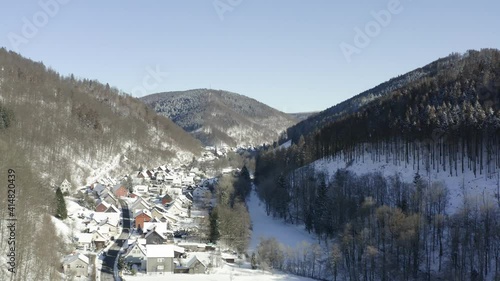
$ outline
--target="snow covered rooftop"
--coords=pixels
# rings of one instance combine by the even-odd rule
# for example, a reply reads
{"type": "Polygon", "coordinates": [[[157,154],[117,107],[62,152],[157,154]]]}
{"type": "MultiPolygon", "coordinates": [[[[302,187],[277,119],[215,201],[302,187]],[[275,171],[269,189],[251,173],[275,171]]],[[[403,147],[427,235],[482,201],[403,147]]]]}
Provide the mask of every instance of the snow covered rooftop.
{"type": "Polygon", "coordinates": [[[76,253],[78,254],[73,254],[65,256],[63,259],[63,264],[68,264],[73,262],[79,259],[88,264],[89,262],[89,258],[86,256],[80,253],[76,253]]]}
{"type": "Polygon", "coordinates": [[[195,254],[194,256],[193,256],[187,261],[186,265],[189,269],[196,261],[198,261],[204,265],[205,267],[206,265],[202,262],[204,261],[199,260],[195,254]]]}
{"type": "Polygon", "coordinates": [[[90,243],[92,242],[93,234],[91,233],[81,233],[77,234],[78,243],[90,243]]]}
{"type": "Polygon", "coordinates": [[[154,258],[169,257],[173,258],[174,256],[174,249],[173,245],[146,245],[146,253],[148,258],[154,258]]]}
{"type": "Polygon", "coordinates": [[[110,213],[98,212],[94,212],[91,216],[95,221],[99,222],[108,220],[110,223],[115,224],[115,222],[119,222],[120,220],[120,213],[110,213]]]}
{"type": "Polygon", "coordinates": [[[138,216],[138,215],[145,214],[150,217],[152,216],[150,211],[146,209],[142,209],[135,212],[137,213],[134,214],[134,218],[138,216]]]}
{"type": "Polygon", "coordinates": [[[154,229],[159,233],[164,233],[168,232],[168,223],[158,222],[144,222],[144,225],[143,230],[148,231],[154,229]]]}

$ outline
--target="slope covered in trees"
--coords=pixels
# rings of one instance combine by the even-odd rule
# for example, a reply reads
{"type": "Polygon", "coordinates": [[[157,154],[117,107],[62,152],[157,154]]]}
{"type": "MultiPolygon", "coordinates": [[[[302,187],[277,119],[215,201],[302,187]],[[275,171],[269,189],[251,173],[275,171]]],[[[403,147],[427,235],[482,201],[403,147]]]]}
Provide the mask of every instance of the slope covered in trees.
{"type": "Polygon", "coordinates": [[[67,215],[61,192],[54,193],[53,185],[59,185],[65,177],[76,186],[82,185],[93,170],[103,167],[122,173],[140,165],[149,166],[159,165],[182,157],[190,159],[201,151],[201,143],[165,117],[159,116],[140,101],[96,81],[61,76],[53,70],[2,48],[0,52],[0,167],[3,186],[0,204],[0,280],[60,280],[60,258],[69,250],[57,233],[51,215],[64,219],[67,215]],[[15,276],[8,271],[7,260],[10,249],[9,239],[15,235],[15,276]],[[15,233],[9,228],[9,217],[17,218],[15,233]],[[7,190],[8,184],[12,187],[13,192],[7,190]],[[109,162],[115,162],[113,167],[109,166],[109,162]]]}
{"type": "Polygon", "coordinates": [[[158,113],[166,116],[207,145],[216,145],[225,144],[231,146],[254,146],[272,142],[288,127],[296,123],[295,118],[279,111],[248,97],[227,91],[206,89],[196,89],[187,91],[159,93],[140,98],[158,113]]]}
{"type": "Polygon", "coordinates": [[[246,199],[250,193],[251,189],[251,179],[247,168],[244,165],[240,173],[236,176],[230,174],[224,175],[218,180],[213,195],[217,200],[217,204],[214,208],[210,210],[210,214],[208,220],[208,240],[214,244],[218,241],[224,245],[237,250],[240,253],[244,253],[248,247],[251,225],[251,223],[246,204],[246,199]]]}
{"type": "Polygon", "coordinates": [[[67,178],[81,184],[91,170],[107,163],[116,156],[121,156],[120,165],[123,169],[128,165],[149,165],[162,164],[177,157],[184,157],[188,159],[201,151],[201,144],[167,118],[158,115],[139,100],[93,80],[64,77],[41,63],[34,62],[0,48],[0,127],[9,122],[10,128],[8,133],[1,135],[0,139],[8,139],[22,150],[36,171],[55,179],[57,183],[67,178]]]}
{"type": "Polygon", "coordinates": [[[355,113],[346,116],[324,127],[311,136],[314,143],[313,159],[336,156],[340,152],[349,160],[363,156],[364,151],[371,150],[392,156],[393,161],[409,162],[411,157],[415,162],[422,157],[428,158],[428,164],[434,169],[442,169],[456,175],[459,170],[472,169],[476,175],[490,173],[498,169],[500,162],[499,144],[500,114],[500,50],[482,50],[481,52],[471,51],[453,61],[453,67],[437,73],[436,77],[423,79],[412,83],[368,104],[355,113]]]}
{"type": "Polygon", "coordinates": [[[48,281],[61,279],[59,272],[60,258],[69,250],[58,235],[55,227],[51,220],[51,216],[56,214],[56,195],[50,188],[48,182],[40,179],[39,175],[32,170],[30,163],[21,148],[15,145],[15,142],[2,140],[10,133],[10,129],[0,129],[0,168],[3,188],[0,203],[0,280],[44,280],[48,281]],[[8,218],[15,218],[15,228],[10,228],[12,221],[8,218]],[[12,253],[15,253],[14,264],[6,264],[11,261],[12,253]],[[7,270],[14,267],[16,275],[7,270]],[[11,251],[11,247],[15,247],[15,251],[11,251]]]}
{"type": "Polygon", "coordinates": [[[453,54],[447,57],[439,59],[421,68],[416,69],[405,74],[391,79],[373,88],[363,92],[349,99],[327,109],[287,129],[287,137],[297,143],[301,135],[305,136],[319,130],[330,123],[335,121],[345,116],[356,112],[365,105],[377,99],[391,95],[395,91],[407,87],[413,83],[430,79],[434,79],[438,76],[442,77],[444,73],[450,72],[455,73],[459,71],[460,65],[464,63],[464,57],[458,54],[453,54]]]}
{"type": "Polygon", "coordinates": [[[500,199],[498,192],[500,104],[500,51],[488,49],[479,51],[470,51],[463,55],[452,55],[447,61],[453,65],[438,69],[434,76],[416,80],[381,97],[307,135],[300,137],[296,143],[286,149],[267,148],[260,152],[256,162],[256,180],[258,193],[266,205],[269,213],[290,223],[301,224],[329,245],[327,252],[330,274],[339,280],[450,280],[494,280],[500,277],[500,199]],[[490,192],[472,194],[464,187],[472,182],[493,183],[493,187],[483,187],[490,192]],[[333,163],[326,174],[318,173],[318,162],[333,163]],[[382,167],[392,167],[393,175],[382,174],[382,167]],[[375,171],[366,169],[367,163],[377,163],[375,171]],[[451,199],[457,201],[451,213],[449,208],[451,199]],[[462,192],[461,202],[452,196],[462,192]],[[414,173],[408,180],[408,172],[414,173]]]}

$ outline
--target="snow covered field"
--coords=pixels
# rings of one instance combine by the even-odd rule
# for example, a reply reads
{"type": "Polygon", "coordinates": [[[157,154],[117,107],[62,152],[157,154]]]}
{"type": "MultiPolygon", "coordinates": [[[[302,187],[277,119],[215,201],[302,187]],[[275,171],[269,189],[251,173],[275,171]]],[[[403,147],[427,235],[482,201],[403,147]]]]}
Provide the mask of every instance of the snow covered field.
{"type": "Polygon", "coordinates": [[[311,243],[316,243],[314,236],[305,230],[303,225],[294,225],[286,224],[280,219],[276,218],[276,219],[271,216],[267,216],[264,204],[259,199],[255,191],[252,191],[247,203],[252,222],[253,230],[249,248],[249,252],[255,251],[259,242],[261,237],[267,238],[274,237],[281,243],[286,246],[295,247],[299,244],[304,241],[311,243]]]}

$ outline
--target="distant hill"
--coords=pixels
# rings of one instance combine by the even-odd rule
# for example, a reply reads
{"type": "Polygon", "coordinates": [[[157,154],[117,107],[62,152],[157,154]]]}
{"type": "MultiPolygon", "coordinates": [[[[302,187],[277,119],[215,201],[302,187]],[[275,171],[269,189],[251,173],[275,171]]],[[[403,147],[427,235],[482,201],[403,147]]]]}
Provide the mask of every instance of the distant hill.
{"type": "Polygon", "coordinates": [[[288,113],[288,115],[292,116],[294,118],[299,122],[305,120],[310,117],[320,112],[302,112],[300,113],[288,113]]]}
{"type": "Polygon", "coordinates": [[[193,89],[195,90],[158,93],[140,99],[160,114],[166,116],[197,138],[205,145],[218,145],[225,144],[231,146],[252,146],[271,142],[289,127],[296,123],[296,119],[286,114],[248,97],[227,91],[206,89],[193,89]]]}

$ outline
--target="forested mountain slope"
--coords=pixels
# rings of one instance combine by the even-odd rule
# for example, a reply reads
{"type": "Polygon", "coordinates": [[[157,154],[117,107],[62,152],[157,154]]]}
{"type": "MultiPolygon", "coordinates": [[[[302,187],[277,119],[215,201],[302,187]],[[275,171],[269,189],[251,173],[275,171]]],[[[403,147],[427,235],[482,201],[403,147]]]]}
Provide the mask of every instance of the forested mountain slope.
{"type": "Polygon", "coordinates": [[[139,166],[151,166],[171,163],[171,161],[190,160],[201,151],[201,143],[165,117],[159,116],[140,101],[96,81],[61,76],[53,70],[2,48],[0,52],[0,166],[4,188],[0,205],[0,280],[60,280],[60,257],[68,252],[50,217],[55,213],[56,200],[53,185],[59,185],[66,177],[75,187],[85,184],[86,177],[93,177],[93,171],[100,169],[104,172],[124,174],[139,166]],[[15,264],[16,276],[8,272],[8,250],[12,245],[7,243],[12,235],[7,218],[16,218],[15,241],[15,264]]]}
{"type": "Polygon", "coordinates": [[[12,52],[0,48],[0,105],[12,115],[10,129],[0,134],[0,138],[19,148],[25,154],[35,171],[57,181],[62,181],[65,177],[81,185],[91,170],[110,162],[116,157],[120,157],[119,165],[124,171],[127,165],[153,165],[174,160],[177,156],[191,159],[193,154],[200,152],[201,144],[167,118],[159,116],[140,101],[96,81],[63,76],[39,63],[24,58],[12,52]]]}
{"type": "Polygon", "coordinates": [[[216,145],[225,144],[231,146],[251,146],[260,145],[265,142],[269,143],[276,139],[287,128],[297,122],[293,117],[279,111],[248,97],[227,91],[206,89],[197,89],[185,91],[160,93],[147,96],[140,99],[158,113],[170,118],[177,124],[192,134],[206,145],[216,145]]]}
{"type": "Polygon", "coordinates": [[[352,114],[365,105],[376,99],[389,95],[395,91],[408,86],[412,83],[418,81],[423,81],[427,79],[432,79],[449,71],[453,72],[457,71],[457,64],[463,63],[464,57],[458,54],[453,54],[447,57],[439,59],[423,67],[416,69],[405,74],[391,79],[373,88],[363,92],[349,99],[327,109],[306,119],[287,129],[287,137],[297,143],[301,135],[307,135],[321,129],[329,123],[339,119],[346,115],[352,114]]]}
{"type": "Polygon", "coordinates": [[[334,244],[330,252],[331,273],[344,280],[495,280],[500,277],[500,220],[500,51],[492,48],[451,56],[452,66],[436,72],[434,76],[416,80],[368,103],[351,114],[347,114],[307,135],[286,149],[274,149],[270,147],[260,152],[256,162],[256,179],[258,195],[264,200],[268,212],[289,222],[301,224],[321,239],[330,241],[334,244]]]}

